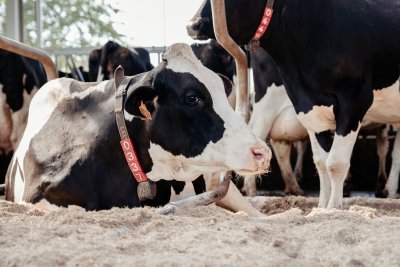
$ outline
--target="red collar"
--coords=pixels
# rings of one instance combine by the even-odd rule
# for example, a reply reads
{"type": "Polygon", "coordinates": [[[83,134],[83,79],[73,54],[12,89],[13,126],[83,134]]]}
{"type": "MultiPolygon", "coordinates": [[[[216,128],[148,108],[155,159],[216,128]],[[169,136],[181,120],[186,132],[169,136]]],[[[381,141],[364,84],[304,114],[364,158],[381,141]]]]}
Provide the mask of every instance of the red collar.
{"type": "Polygon", "coordinates": [[[259,25],[251,40],[247,46],[246,47],[247,50],[253,50],[259,46],[259,41],[265,33],[269,25],[272,18],[273,12],[273,8],[274,0],[268,0],[264,11],[263,16],[259,25]]]}
{"type": "MultiPolygon", "coordinates": [[[[141,202],[147,199],[153,199],[156,193],[156,189],[155,184],[150,182],[150,181],[144,172],[139,161],[136,153],[130,138],[128,132],[125,122],[124,111],[124,97],[126,89],[131,81],[132,77],[124,77],[124,73],[123,69],[120,65],[115,71],[114,76],[114,84],[116,90],[115,97],[115,107],[116,121],[118,129],[121,139],[120,143],[126,160],[129,168],[134,177],[138,184],[137,187],[138,197],[141,202]]],[[[152,119],[148,112],[146,108],[143,112],[143,107],[139,107],[145,119],[152,119]]]]}

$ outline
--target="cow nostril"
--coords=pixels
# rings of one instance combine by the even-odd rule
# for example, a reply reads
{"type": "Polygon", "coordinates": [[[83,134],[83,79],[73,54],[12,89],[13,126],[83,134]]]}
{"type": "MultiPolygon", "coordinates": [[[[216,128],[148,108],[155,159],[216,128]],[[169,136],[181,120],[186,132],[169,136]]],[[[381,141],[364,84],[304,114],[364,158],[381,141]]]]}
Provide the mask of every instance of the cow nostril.
{"type": "Polygon", "coordinates": [[[256,160],[262,160],[263,158],[263,154],[259,153],[254,153],[253,151],[253,154],[256,160]]]}
{"type": "Polygon", "coordinates": [[[252,151],[252,153],[254,157],[257,161],[264,160],[266,157],[267,151],[263,148],[253,148],[252,151]]]}

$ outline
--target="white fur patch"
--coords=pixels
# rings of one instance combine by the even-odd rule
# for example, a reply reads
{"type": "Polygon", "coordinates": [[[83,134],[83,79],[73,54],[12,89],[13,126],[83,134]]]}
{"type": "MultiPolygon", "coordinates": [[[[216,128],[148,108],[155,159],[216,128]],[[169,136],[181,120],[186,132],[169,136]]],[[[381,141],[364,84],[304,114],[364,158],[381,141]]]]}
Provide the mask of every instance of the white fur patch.
{"type": "Polygon", "coordinates": [[[368,122],[383,123],[388,123],[393,125],[396,127],[400,127],[400,85],[399,80],[389,87],[381,90],[374,90],[374,100],[370,108],[364,118],[363,124],[368,122]]]}
{"type": "Polygon", "coordinates": [[[313,106],[313,109],[306,113],[301,112],[297,115],[300,121],[307,129],[312,131],[318,133],[329,130],[334,130],[336,127],[336,122],[335,117],[333,111],[333,105],[329,106],[313,106]]]}

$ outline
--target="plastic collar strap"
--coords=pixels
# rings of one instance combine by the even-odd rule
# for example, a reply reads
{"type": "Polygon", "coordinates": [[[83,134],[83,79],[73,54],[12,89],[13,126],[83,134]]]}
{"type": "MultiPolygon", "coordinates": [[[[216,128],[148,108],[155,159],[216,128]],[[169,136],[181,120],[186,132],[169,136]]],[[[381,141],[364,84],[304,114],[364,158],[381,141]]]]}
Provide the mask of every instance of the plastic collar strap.
{"type": "Polygon", "coordinates": [[[116,98],[115,108],[116,118],[118,129],[121,139],[120,143],[126,159],[128,165],[134,177],[138,183],[148,181],[147,177],[143,171],[139,162],[127,130],[125,122],[124,114],[123,101],[123,97],[125,93],[125,90],[129,83],[130,78],[124,78],[124,73],[122,67],[118,67],[115,71],[115,76],[116,98]]]}
{"type": "Polygon", "coordinates": [[[264,11],[264,14],[260,23],[252,39],[254,41],[259,41],[259,40],[265,33],[270,23],[272,16],[273,12],[273,8],[274,0],[268,0],[267,3],[266,7],[264,11]]]}

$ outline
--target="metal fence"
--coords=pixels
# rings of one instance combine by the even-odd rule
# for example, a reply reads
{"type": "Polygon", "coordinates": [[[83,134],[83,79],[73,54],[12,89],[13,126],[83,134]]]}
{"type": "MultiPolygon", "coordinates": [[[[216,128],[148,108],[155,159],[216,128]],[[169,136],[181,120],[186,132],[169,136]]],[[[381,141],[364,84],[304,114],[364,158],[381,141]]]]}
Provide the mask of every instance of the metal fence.
{"type": "MultiPolygon", "coordinates": [[[[100,47],[86,47],[84,48],[66,48],[48,49],[44,49],[53,59],[57,68],[64,71],[71,71],[72,65],[77,66],[82,66],[86,69],[88,69],[88,58],[91,51],[100,47]]],[[[161,62],[161,55],[165,48],[166,47],[159,47],[154,46],[150,47],[142,47],[149,51],[152,64],[156,66],[161,62]]]]}

